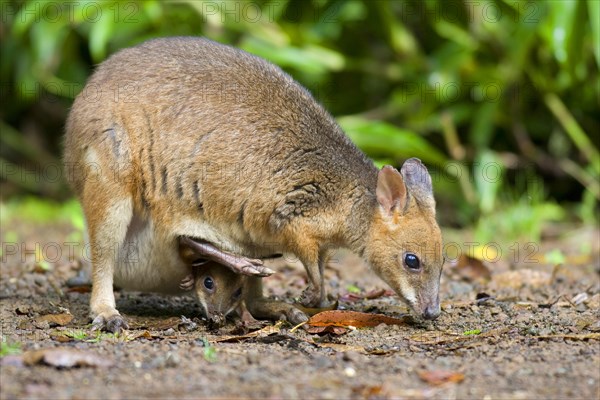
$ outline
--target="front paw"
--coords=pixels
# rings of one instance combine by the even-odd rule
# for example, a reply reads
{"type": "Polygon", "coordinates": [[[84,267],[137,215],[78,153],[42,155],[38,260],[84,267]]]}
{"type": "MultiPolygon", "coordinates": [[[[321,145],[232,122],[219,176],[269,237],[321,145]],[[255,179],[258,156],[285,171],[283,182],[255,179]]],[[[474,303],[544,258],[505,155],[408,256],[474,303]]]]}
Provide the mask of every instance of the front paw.
{"type": "Polygon", "coordinates": [[[188,274],[187,276],[182,279],[179,285],[179,288],[185,291],[188,291],[193,289],[195,284],[194,275],[192,274],[188,274]]]}
{"type": "Polygon", "coordinates": [[[320,291],[313,288],[309,286],[309,287],[304,290],[299,300],[302,305],[306,307],[313,308],[320,307],[321,300],[320,291]]]}
{"type": "Polygon", "coordinates": [[[114,333],[118,334],[123,330],[129,329],[128,325],[124,318],[116,311],[109,313],[102,313],[97,316],[93,319],[92,326],[92,330],[100,330],[114,333]]]}
{"type": "Polygon", "coordinates": [[[265,277],[270,276],[276,272],[267,267],[263,265],[263,261],[258,259],[242,258],[237,259],[237,267],[240,273],[244,275],[252,276],[265,277]]]}

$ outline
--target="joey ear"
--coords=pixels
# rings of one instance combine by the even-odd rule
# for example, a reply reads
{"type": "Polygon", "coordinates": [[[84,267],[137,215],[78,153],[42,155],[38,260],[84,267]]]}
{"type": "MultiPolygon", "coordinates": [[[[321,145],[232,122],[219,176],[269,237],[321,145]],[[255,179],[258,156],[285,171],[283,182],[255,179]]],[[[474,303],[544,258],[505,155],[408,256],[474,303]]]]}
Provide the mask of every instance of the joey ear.
{"type": "Polygon", "coordinates": [[[432,180],[425,165],[417,158],[411,158],[405,161],[401,169],[401,173],[407,186],[409,191],[417,201],[418,203],[435,208],[435,203],[433,195],[432,180]]]}
{"type": "Polygon", "coordinates": [[[408,199],[407,196],[407,190],[402,175],[394,168],[388,165],[386,165],[379,171],[376,192],[377,199],[379,203],[387,213],[391,213],[394,208],[400,209],[404,208],[408,199]]]}

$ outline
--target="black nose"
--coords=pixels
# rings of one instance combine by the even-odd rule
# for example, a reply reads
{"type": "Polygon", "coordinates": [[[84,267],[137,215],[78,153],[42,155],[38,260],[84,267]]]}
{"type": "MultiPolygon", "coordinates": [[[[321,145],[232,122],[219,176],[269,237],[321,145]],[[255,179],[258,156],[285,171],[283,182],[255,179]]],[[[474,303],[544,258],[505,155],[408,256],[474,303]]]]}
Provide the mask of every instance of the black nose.
{"type": "Polygon", "coordinates": [[[433,320],[440,316],[440,309],[439,305],[429,305],[423,312],[422,317],[427,320],[433,320]]]}

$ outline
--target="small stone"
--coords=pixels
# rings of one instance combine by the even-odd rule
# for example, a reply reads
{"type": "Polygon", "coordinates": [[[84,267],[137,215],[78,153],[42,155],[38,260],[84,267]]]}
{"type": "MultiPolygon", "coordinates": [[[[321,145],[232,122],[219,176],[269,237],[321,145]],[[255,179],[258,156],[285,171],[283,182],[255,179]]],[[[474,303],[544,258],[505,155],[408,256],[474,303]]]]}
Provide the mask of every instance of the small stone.
{"type": "Polygon", "coordinates": [[[348,377],[355,377],[356,375],[356,370],[354,368],[350,367],[346,367],[344,370],[344,374],[348,377]]]}
{"type": "Polygon", "coordinates": [[[587,304],[581,303],[576,306],[576,310],[579,312],[583,312],[587,310],[588,308],[587,304]]]}
{"type": "Polygon", "coordinates": [[[164,331],[163,332],[164,335],[167,336],[171,336],[175,335],[175,330],[172,328],[170,328],[164,331]]]}

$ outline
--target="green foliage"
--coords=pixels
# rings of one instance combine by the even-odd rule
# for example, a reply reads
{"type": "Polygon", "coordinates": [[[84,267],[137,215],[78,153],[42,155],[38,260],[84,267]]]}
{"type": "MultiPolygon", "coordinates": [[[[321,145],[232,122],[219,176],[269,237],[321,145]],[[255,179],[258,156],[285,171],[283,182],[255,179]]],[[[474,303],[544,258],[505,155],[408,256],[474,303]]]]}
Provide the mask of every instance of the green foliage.
{"type": "Polygon", "coordinates": [[[62,333],[66,336],[75,340],[82,341],[86,339],[88,339],[88,332],[83,330],[67,330],[69,331],[59,332],[62,333]]]}
{"type": "Polygon", "coordinates": [[[565,263],[566,259],[566,258],[563,252],[559,249],[556,248],[545,254],[545,260],[549,263],[555,265],[561,265],[565,263]]]}
{"type": "Polygon", "coordinates": [[[204,338],[203,341],[204,350],[204,354],[203,355],[205,360],[209,362],[215,362],[217,359],[217,352],[215,347],[210,344],[207,339],[204,338]]]}
{"type": "MultiPolygon", "coordinates": [[[[205,2],[195,0],[168,2],[150,0],[121,2],[109,1],[52,2],[24,1],[6,3],[0,74],[3,82],[1,124],[0,174],[4,195],[31,193],[60,199],[70,195],[62,181],[35,180],[22,178],[48,165],[60,165],[60,138],[70,103],[83,86],[94,66],[116,51],[154,37],[181,35],[200,35],[245,49],[280,65],[314,93],[337,118],[353,140],[380,165],[387,163],[399,166],[405,158],[417,156],[425,161],[436,178],[434,182],[442,223],[460,226],[476,222],[480,237],[490,237],[494,232],[512,237],[522,232],[537,237],[544,222],[566,214],[560,208],[575,202],[578,217],[589,224],[596,220],[600,193],[600,158],[596,143],[600,129],[598,113],[600,46],[600,5],[596,0],[542,2],[503,0],[360,1],[316,0],[309,1],[205,2]],[[525,169],[547,185],[534,202],[521,192],[513,176],[525,169]],[[500,179],[485,179],[483,175],[492,165],[502,173],[500,179]]],[[[83,227],[83,220],[76,216],[72,224],[83,227]]],[[[32,210],[43,215],[50,211],[32,210]]]]}
{"type": "Polygon", "coordinates": [[[353,293],[356,294],[363,292],[362,291],[360,288],[355,285],[348,285],[346,288],[346,289],[349,293],[353,293]]]}
{"type": "Polygon", "coordinates": [[[0,358],[5,356],[12,355],[20,354],[22,351],[21,347],[21,343],[17,342],[9,342],[7,338],[3,336],[2,337],[0,344],[0,358]]]}
{"type": "Polygon", "coordinates": [[[61,222],[70,223],[76,231],[82,232],[85,228],[85,223],[80,204],[74,199],[64,202],[51,201],[35,197],[25,197],[12,201],[0,203],[1,218],[3,225],[8,221],[14,217],[18,217],[20,221],[27,222],[27,221],[38,224],[45,224],[61,222]]]}

